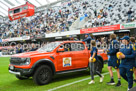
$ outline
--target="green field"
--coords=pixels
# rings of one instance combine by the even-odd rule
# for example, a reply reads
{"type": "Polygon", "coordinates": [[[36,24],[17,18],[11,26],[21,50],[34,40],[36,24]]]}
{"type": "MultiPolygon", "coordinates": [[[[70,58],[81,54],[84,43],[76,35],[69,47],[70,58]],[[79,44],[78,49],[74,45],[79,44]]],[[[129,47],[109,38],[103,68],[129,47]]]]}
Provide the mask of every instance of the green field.
{"type": "MultiPolygon", "coordinates": [[[[47,90],[62,86],[63,85],[67,84],[90,77],[89,73],[88,71],[72,73],[70,74],[58,75],[53,78],[52,82],[47,85],[42,86],[38,86],[34,84],[32,78],[31,78],[27,80],[19,80],[13,75],[9,74],[8,70],[9,58],[2,58],[1,56],[0,61],[0,91],[47,91],[47,90]]],[[[89,85],[88,86],[88,82],[91,80],[85,80],[81,82],[80,82],[57,89],[54,91],[127,91],[127,82],[122,79],[122,86],[120,87],[110,86],[106,85],[106,82],[110,80],[109,75],[110,74],[106,75],[105,74],[105,78],[103,83],[99,83],[99,77],[96,77],[95,80],[95,84],[89,85]]],[[[104,68],[102,73],[104,73],[108,72],[107,69],[107,63],[104,68]]],[[[116,72],[114,72],[114,76],[116,83],[117,81],[117,79],[116,72]]],[[[136,86],[136,84],[133,85],[136,86]]]]}

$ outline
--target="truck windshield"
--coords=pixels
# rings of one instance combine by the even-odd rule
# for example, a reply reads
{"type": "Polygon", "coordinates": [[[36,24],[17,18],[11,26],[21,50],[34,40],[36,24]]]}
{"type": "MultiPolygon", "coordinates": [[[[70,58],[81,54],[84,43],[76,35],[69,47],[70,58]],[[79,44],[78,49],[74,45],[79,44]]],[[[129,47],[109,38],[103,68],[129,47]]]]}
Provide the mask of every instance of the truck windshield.
{"type": "Polygon", "coordinates": [[[37,50],[39,52],[49,52],[53,51],[56,47],[62,43],[63,42],[50,42],[52,43],[48,43],[46,44],[42,47],[37,50]]]}

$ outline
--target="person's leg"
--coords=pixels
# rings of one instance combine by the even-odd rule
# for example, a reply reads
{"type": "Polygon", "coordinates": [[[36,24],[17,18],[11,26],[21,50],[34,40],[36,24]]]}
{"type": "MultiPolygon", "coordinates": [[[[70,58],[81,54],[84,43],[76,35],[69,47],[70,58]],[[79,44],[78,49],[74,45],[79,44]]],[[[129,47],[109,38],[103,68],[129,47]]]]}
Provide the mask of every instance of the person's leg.
{"type": "Polygon", "coordinates": [[[113,76],[112,67],[113,66],[109,66],[108,68],[110,75],[111,80],[108,82],[106,83],[109,85],[114,85],[115,84],[113,76]]]}
{"type": "Polygon", "coordinates": [[[91,84],[95,83],[94,80],[94,64],[91,62],[89,62],[90,71],[91,79],[91,81],[87,84],[91,84]]]}
{"type": "Polygon", "coordinates": [[[93,63],[89,62],[90,68],[90,70],[91,80],[94,80],[94,73],[93,70],[94,72],[93,63]]]}
{"type": "Polygon", "coordinates": [[[124,79],[128,82],[128,79],[126,75],[127,70],[125,68],[121,67],[120,69],[119,67],[120,74],[123,78],[124,79]]]}
{"type": "Polygon", "coordinates": [[[128,83],[128,87],[130,90],[133,86],[133,69],[131,70],[132,69],[127,69],[127,73],[128,83]]]}
{"type": "Polygon", "coordinates": [[[110,74],[110,77],[113,78],[112,66],[108,66],[108,70],[110,74]]]}
{"type": "Polygon", "coordinates": [[[135,59],[135,64],[134,75],[134,81],[136,84],[136,57],[135,59]]]}
{"type": "Polygon", "coordinates": [[[120,68],[116,69],[118,78],[118,84],[117,82],[116,87],[122,86],[121,85],[121,78],[119,70],[119,69],[120,68]]]}
{"type": "Polygon", "coordinates": [[[115,84],[113,76],[112,67],[112,62],[110,61],[108,61],[108,69],[110,76],[111,80],[108,82],[106,83],[109,85],[114,85],[115,84]]]}
{"type": "Polygon", "coordinates": [[[136,82],[136,67],[134,70],[134,82],[136,82]]]}
{"type": "Polygon", "coordinates": [[[99,71],[98,72],[96,68],[98,67],[98,61],[99,61],[99,60],[94,63],[95,65],[94,70],[94,74],[95,72],[98,76],[102,77],[101,73],[99,71]]]}

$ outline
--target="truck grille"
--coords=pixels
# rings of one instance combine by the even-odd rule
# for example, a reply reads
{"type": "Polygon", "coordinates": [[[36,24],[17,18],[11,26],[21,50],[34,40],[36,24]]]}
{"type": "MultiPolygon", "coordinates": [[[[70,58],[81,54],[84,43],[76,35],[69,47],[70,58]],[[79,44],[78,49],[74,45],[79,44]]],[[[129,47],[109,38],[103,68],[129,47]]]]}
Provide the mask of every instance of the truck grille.
{"type": "Polygon", "coordinates": [[[15,65],[21,65],[21,58],[13,57],[10,59],[10,64],[15,65]]]}

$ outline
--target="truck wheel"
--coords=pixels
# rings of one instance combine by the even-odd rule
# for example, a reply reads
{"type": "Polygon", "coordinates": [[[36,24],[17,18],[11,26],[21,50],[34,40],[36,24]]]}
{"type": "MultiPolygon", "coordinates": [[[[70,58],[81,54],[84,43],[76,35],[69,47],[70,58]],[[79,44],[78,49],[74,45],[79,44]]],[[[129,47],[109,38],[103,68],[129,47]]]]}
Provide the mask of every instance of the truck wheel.
{"type": "Polygon", "coordinates": [[[33,76],[33,80],[37,85],[41,85],[48,84],[52,79],[52,71],[50,67],[46,65],[43,65],[39,67],[35,72],[33,76]]]}
{"type": "Polygon", "coordinates": [[[22,76],[16,75],[16,78],[20,80],[30,79],[29,78],[29,77],[22,76]]]}
{"type": "Polygon", "coordinates": [[[97,62],[97,66],[96,70],[100,72],[101,74],[103,66],[103,65],[101,61],[99,61],[97,62]]]}

